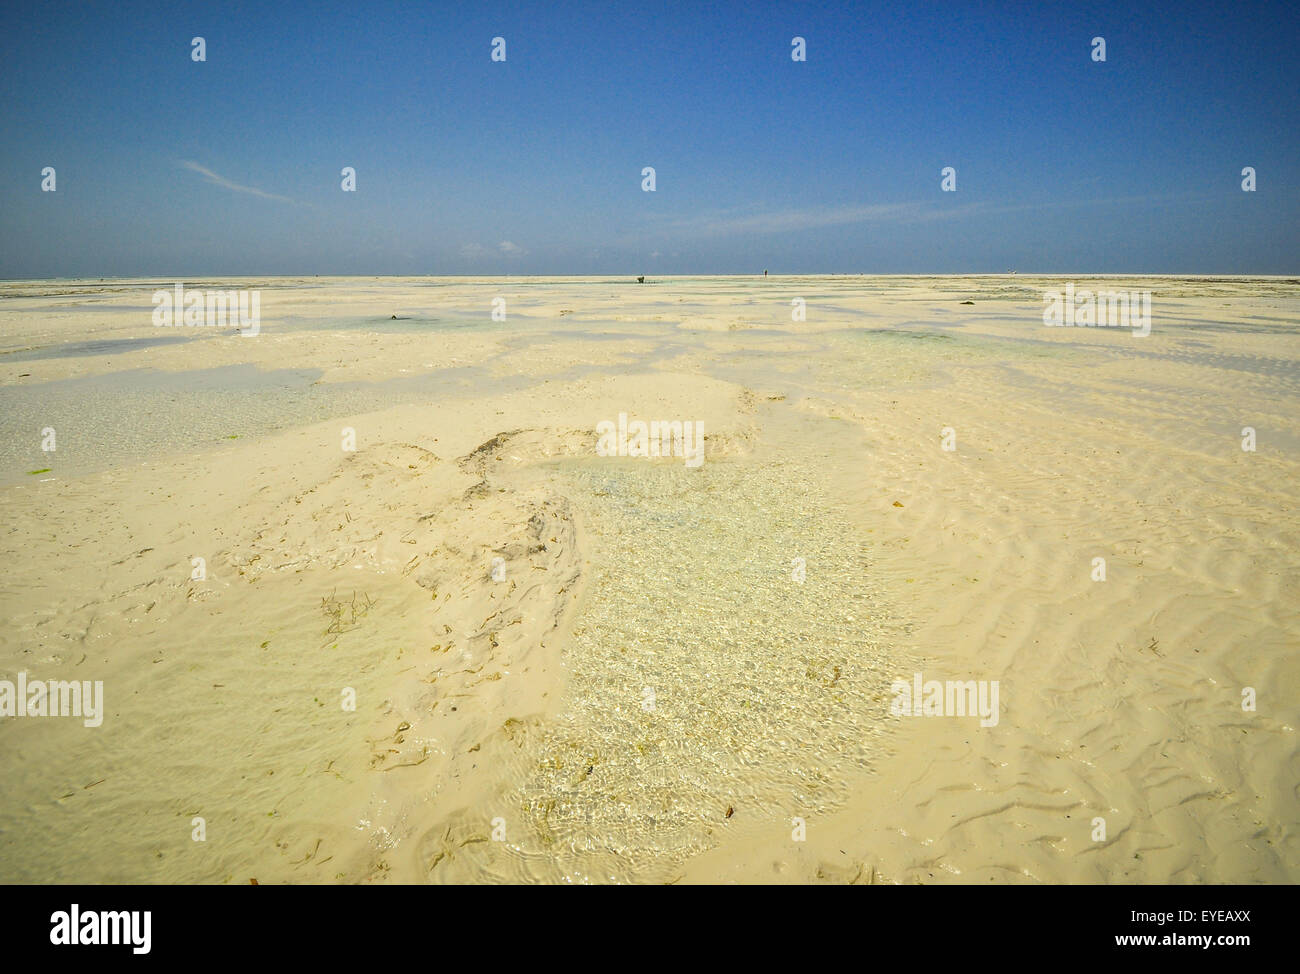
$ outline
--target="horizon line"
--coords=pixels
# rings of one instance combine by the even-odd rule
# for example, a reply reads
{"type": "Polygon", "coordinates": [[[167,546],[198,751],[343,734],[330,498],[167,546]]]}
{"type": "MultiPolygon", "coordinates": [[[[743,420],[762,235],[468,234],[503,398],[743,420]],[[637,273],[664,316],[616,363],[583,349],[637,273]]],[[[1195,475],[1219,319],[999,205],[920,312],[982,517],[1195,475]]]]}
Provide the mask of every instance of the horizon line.
{"type": "Polygon", "coordinates": [[[819,277],[912,278],[1032,278],[1055,277],[1090,278],[1169,278],[1300,279],[1299,271],[1284,273],[1172,272],[1023,271],[991,272],[795,272],[780,274],[731,273],[690,273],[651,275],[605,274],[409,274],[226,274],[171,276],[158,275],[138,276],[85,276],[30,278],[0,278],[0,285],[53,282],[88,283],[123,282],[183,284],[187,280],[264,280],[311,279],[430,280],[602,280],[641,284],[664,280],[721,279],[762,280],[819,277]]]}

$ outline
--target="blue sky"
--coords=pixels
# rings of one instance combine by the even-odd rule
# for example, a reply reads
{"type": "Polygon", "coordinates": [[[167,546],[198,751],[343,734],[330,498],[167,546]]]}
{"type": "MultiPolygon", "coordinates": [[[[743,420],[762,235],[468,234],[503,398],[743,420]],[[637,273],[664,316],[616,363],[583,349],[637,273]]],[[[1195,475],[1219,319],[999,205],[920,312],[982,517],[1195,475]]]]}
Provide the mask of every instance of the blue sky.
{"type": "Polygon", "coordinates": [[[1300,16],[1293,4],[1025,4],[621,3],[181,3],[6,4],[0,22],[4,98],[0,98],[0,277],[352,274],[626,274],[1067,272],[1300,273],[1300,16]],[[807,62],[791,61],[791,37],[806,37],[807,62]],[[957,169],[957,192],[940,191],[943,167],[957,169]],[[340,190],[342,167],[356,168],[357,192],[340,190]],[[1257,192],[1241,191],[1242,167],[1257,169],[1257,192]],[[191,37],[205,38],[207,62],[191,61],[191,37]],[[490,60],[492,37],[506,38],[506,62],[490,60]],[[1106,38],[1106,63],[1091,60],[1092,37],[1106,38]],[[41,192],[43,167],[56,168],[57,191],[41,192]],[[642,167],[656,168],[656,192],[642,192],[642,167]]]}

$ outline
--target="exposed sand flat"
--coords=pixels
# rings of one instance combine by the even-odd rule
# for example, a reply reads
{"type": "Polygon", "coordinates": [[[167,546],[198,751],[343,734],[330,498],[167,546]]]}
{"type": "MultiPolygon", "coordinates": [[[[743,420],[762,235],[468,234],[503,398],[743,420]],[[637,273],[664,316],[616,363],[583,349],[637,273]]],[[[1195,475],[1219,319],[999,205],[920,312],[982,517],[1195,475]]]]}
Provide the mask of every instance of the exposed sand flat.
{"type": "Polygon", "coordinates": [[[103,680],[107,712],[100,728],[69,717],[0,719],[0,880],[34,882],[671,882],[1294,882],[1300,879],[1300,663],[1300,281],[1280,278],[1104,278],[1052,277],[566,279],[336,279],[185,282],[189,288],[261,289],[261,332],[152,326],[151,293],[174,282],[16,282],[0,285],[1,679],[103,680]],[[619,417],[703,422],[704,463],[597,456],[596,425],[619,417]],[[1045,327],[1043,293],[1066,286],[1151,292],[1151,330],[1045,327]],[[999,719],[891,716],[892,680],[999,681],[999,719]],[[1256,430],[1257,450],[1242,451],[1242,428],[1256,430]],[[205,558],[206,580],[191,580],[192,558],[205,558]],[[57,431],[57,452],[41,450],[44,429],[57,431]]]}

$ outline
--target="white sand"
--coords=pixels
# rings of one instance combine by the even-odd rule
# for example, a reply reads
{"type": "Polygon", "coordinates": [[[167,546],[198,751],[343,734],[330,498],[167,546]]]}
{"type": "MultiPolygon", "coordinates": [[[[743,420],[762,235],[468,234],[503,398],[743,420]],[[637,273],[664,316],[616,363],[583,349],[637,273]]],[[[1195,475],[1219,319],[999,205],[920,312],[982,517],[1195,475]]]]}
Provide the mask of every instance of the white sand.
{"type": "Polygon", "coordinates": [[[820,881],[841,882],[1295,882],[1300,875],[1298,754],[1300,284],[1283,279],[1106,279],[1091,286],[1152,291],[1152,333],[1043,326],[1041,293],[1078,278],[777,278],[770,279],[262,281],[261,335],[151,326],[151,283],[28,282],[0,286],[1,678],[103,680],[108,713],[99,728],[68,717],[0,719],[0,880],[30,882],[820,881]],[[595,426],[618,416],[703,422],[706,462],[597,457],[595,426]],[[1000,719],[890,716],[890,682],[921,671],[926,679],[999,681],[1000,719]],[[507,298],[508,321],[490,321],[496,295],[507,298]],[[807,300],[807,322],[790,321],[794,297],[807,300]],[[41,451],[43,428],[57,430],[57,452],[41,451]],[[190,581],[193,557],[206,559],[207,580],[190,581]],[[343,427],[356,430],[357,452],[341,450],[343,427]],[[1256,429],[1257,451],[1241,450],[1244,426],[1256,429]],[[1106,558],[1107,580],[1091,581],[1094,557],[1106,558]],[[1243,687],[1257,691],[1257,711],[1242,711],[1243,687]],[[356,690],[356,712],[340,707],[343,688],[356,690]]]}

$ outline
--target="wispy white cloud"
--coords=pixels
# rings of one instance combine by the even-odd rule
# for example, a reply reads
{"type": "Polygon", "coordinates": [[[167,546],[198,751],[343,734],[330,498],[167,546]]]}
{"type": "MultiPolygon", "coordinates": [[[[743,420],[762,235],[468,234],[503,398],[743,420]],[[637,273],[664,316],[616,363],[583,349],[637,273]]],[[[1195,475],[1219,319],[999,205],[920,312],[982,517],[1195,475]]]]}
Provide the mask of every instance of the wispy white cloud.
{"type": "MultiPolygon", "coordinates": [[[[996,204],[985,202],[954,204],[946,200],[942,203],[926,201],[807,208],[760,212],[749,210],[729,210],[668,219],[659,228],[678,236],[718,236],[791,232],[836,226],[875,223],[903,225],[956,220],[979,216],[990,216],[1018,212],[1041,211],[1126,204],[1153,204],[1173,201],[1176,197],[1134,196],[1091,200],[1060,200],[1038,203],[996,204]]],[[[1176,198],[1188,202],[1196,202],[1187,198],[1176,198]]]]}
{"type": "Polygon", "coordinates": [[[510,258],[526,256],[528,251],[511,241],[506,240],[499,243],[495,250],[476,243],[470,243],[463,245],[460,249],[460,253],[463,258],[474,260],[479,260],[495,256],[502,256],[510,258]]]}
{"type": "Polygon", "coordinates": [[[233,191],[271,200],[294,204],[298,202],[288,197],[267,192],[257,188],[238,184],[191,160],[182,160],[180,164],[182,167],[198,173],[211,183],[233,191]]]}
{"type": "Polygon", "coordinates": [[[479,243],[468,243],[460,248],[460,255],[466,260],[484,260],[488,257],[500,256],[505,257],[522,257],[528,255],[528,251],[511,241],[503,241],[497,244],[497,248],[486,247],[479,243]]]}
{"type": "Polygon", "coordinates": [[[764,212],[725,211],[701,214],[670,220],[665,228],[677,234],[724,235],[744,233],[776,233],[885,220],[896,221],[920,213],[920,204],[901,203],[794,209],[764,212]]]}

